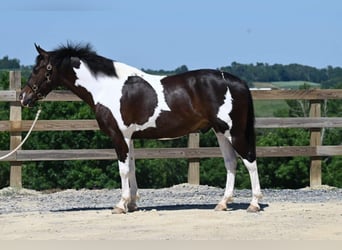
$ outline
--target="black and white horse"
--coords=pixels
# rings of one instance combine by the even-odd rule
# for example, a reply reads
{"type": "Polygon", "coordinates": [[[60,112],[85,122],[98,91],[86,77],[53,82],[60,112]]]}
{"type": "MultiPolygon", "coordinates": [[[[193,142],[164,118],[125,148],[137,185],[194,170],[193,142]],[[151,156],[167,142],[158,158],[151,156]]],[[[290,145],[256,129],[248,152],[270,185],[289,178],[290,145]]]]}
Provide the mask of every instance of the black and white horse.
{"type": "Polygon", "coordinates": [[[122,198],[114,208],[112,213],[123,213],[137,210],[137,185],[135,173],[135,165],[133,145],[133,138],[153,138],[160,139],[181,137],[192,132],[214,130],[223,156],[227,174],[226,186],[224,196],[215,209],[220,210],[226,210],[228,202],[232,199],[236,172],[237,156],[240,156],[250,175],[252,190],[252,199],[248,211],[256,212],[260,210],[258,202],[261,197],[261,193],[257,169],[253,103],[248,86],[238,78],[228,73],[216,70],[203,69],[170,76],[163,76],[151,75],[129,65],[108,59],[96,54],[89,45],[72,45],[68,44],[53,51],[46,51],[36,45],[38,53],[33,71],[20,95],[20,99],[23,106],[31,107],[40,99],[44,98],[50,91],[60,85],[64,86],[90,105],[96,116],[100,129],[112,139],[119,162],[119,168],[122,185],[122,198]]]}

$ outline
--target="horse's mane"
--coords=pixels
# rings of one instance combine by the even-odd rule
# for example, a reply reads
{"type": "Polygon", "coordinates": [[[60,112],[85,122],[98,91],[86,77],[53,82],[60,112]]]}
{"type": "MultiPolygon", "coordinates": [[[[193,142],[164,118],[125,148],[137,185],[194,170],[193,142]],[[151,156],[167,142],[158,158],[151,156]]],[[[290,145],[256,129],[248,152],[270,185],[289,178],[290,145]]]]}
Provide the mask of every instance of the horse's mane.
{"type": "Polygon", "coordinates": [[[78,43],[76,44],[69,42],[66,45],[62,44],[56,49],[54,51],[50,51],[53,53],[55,59],[61,61],[59,60],[63,60],[66,57],[70,57],[70,56],[74,57],[78,57],[83,60],[86,60],[90,58],[88,57],[92,57],[97,56],[96,51],[95,51],[90,43],[82,44],[84,43],[78,43]]]}
{"type": "Polygon", "coordinates": [[[80,43],[75,44],[69,42],[65,45],[61,45],[55,50],[50,52],[52,61],[58,67],[65,65],[70,63],[70,57],[78,57],[82,61],[86,62],[92,72],[96,74],[100,72],[110,76],[116,76],[115,67],[114,69],[113,60],[101,56],[96,53],[91,44],[87,43],[86,44],[80,43]]]}

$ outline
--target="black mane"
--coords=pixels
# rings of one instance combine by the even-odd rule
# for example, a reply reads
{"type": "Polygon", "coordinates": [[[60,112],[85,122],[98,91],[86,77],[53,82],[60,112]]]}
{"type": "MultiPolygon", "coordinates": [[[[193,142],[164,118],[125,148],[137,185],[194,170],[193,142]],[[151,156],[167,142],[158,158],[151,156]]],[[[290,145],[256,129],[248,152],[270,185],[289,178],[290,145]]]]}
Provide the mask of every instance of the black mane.
{"type": "Polygon", "coordinates": [[[50,52],[51,56],[52,63],[60,67],[66,65],[70,65],[70,57],[77,57],[81,60],[87,63],[90,70],[96,75],[99,73],[102,73],[109,76],[117,76],[116,72],[114,67],[113,60],[98,55],[89,43],[85,44],[75,44],[67,43],[67,45],[63,45],[59,46],[56,50],[50,52]]]}

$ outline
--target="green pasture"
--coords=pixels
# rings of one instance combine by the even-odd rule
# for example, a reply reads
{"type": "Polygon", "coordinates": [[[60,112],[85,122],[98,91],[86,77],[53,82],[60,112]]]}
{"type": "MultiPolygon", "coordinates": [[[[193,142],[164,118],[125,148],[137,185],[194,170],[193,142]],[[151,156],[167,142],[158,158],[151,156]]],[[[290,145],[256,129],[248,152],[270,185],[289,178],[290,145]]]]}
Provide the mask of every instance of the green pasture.
{"type": "Polygon", "coordinates": [[[306,81],[277,81],[275,82],[254,82],[253,85],[257,88],[263,88],[282,89],[297,89],[305,87],[303,86],[308,86],[311,88],[320,88],[322,84],[306,81]]]}
{"type": "MultiPolygon", "coordinates": [[[[273,117],[286,116],[289,110],[289,106],[285,100],[255,100],[254,103],[255,113],[256,117],[273,117]]],[[[311,88],[319,88],[322,86],[318,83],[311,82],[305,81],[279,81],[277,82],[254,82],[253,85],[257,88],[261,88],[284,89],[297,89],[304,88],[304,86],[311,88]]]]}
{"type": "Polygon", "coordinates": [[[280,113],[283,114],[288,114],[289,108],[289,107],[285,100],[255,100],[254,102],[255,116],[258,117],[272,117],[281,116],[280,113]]]}

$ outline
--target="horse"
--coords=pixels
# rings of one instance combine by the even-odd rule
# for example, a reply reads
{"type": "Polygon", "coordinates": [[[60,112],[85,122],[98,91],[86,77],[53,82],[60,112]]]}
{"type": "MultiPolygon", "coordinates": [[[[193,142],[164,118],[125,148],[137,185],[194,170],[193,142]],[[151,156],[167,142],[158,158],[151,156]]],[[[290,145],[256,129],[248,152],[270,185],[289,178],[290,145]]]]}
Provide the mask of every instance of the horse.
{"type": "Polygon", "coordinates": [[[205,132],[211,129],[215,132],[226,169],[226,184],[223,197],[216,206],[214,210],[221,211],[227,210],[227,204],[232,201],[234,188],[237,162],[237,157],[241,158],[249,172],[252,191],[252,200],[247,208],[248,212],[260,212],[259,200],[262,196],[259,180],[256,158],[256,142],[254,125],[255,121],[253,103],[250,91],[246,83],[234,75],[219,70],[209,69],[201,69],[168,76],[148,74],[141,70],[118,61],[112,60],[97,54],[90,44],[75,44],[67,43],[52,51],[47,51],[35,44],[38,53],[35,64],[26,84],[19,95],[19,99],[23,107],[33,107],[38,100],[42,99],[59,86],[63,86],[71,91],[89,105],[94,113],[100,129],[111,138],[117,156],[122,189],[121,199],[113,208],[112,213],[117,214],[137,211],[138,187],[136,179],[133,140],[138,138],[145,139],[171,139],[181,137],[193,132],[205,132]]]}

